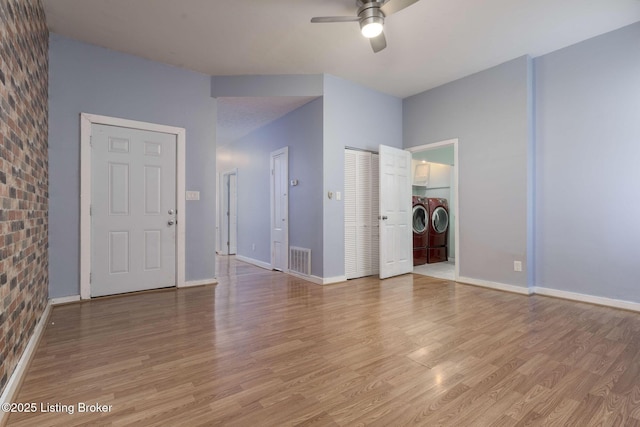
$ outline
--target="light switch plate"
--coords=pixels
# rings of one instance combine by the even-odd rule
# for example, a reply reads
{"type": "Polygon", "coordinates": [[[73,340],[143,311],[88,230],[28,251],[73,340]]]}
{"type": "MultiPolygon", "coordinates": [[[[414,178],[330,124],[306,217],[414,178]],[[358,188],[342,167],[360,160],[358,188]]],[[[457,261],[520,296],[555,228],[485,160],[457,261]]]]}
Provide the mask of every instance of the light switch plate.
{"type": "Polygon", "coordinates": [[[198,191],[186,191],[186,195],[185,199],[188,200],[200,200],[200,192],[198,191]]]}
{"type": "Polygon", "coordinates": [[[514,261],[514,271],[519,272],[523,271],[522,270],[522,262],[520,261],[514,261]]]}

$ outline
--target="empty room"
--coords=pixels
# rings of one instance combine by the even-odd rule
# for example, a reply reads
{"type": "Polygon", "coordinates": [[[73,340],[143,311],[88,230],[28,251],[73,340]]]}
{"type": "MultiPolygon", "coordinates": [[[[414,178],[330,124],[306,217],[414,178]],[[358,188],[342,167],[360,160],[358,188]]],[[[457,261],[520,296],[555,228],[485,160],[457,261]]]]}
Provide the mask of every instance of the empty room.
{"type": "Polygon", "coordinates": [[[640,200],[640,0],[503,1],[395,0],[172,1],[168,0],[0,0],[0,425],[15,426],[363,426],[640,426],[640,200]]]}

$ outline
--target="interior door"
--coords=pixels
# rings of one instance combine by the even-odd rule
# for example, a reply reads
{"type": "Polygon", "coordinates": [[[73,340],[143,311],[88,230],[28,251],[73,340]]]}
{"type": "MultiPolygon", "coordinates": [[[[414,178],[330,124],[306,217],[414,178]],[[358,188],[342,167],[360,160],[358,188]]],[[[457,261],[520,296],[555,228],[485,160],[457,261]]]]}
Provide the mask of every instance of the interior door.
{"type": "Polygon", "coordinates": [[[236,173],[224,173],[222,177],[222,189],[221,196],[222,214],[222,223],[220,236],[221,242],[220,253],[224,255],[232,255],[236,254],[237,246],[237,202],[236,173]]]}
{"type": "Polygon", "coordinates": [[[413,268],[412,251],[412,224],[411,171],[411,152],[391,147],[379,145],[379,177],[380,195],[379,205],[380,275],[382,279],[411,272],[413,268]]]}
{"type": "Polygon", "coordinates": [[[379,202],[380,198],[379,185],[379,154],[372,154],[371,159],[371,242],[371,274],[379,274],[379,264],[380,258],[379,249],[380,245],[379,238],[379,223],[378,219],[379,213],[379,202]]]}
{"type": "Polygon", "coordinates": [[[288,270],[288,148],[286,147],[271,153],[271,264],[273,269],[283,271],[288,270]]]}
{"type": "Polygon", "coordinates": [[[93,124],[91,134],[91,171],[92,175],[91,204],[91,296],[98,296],[175,286],[176,282],[176,135],[105,125],[93,124]]]}
{"type": "Polygon", "coordinates": [[[236,254],[237,250],[237,175],[234,173],[229,175],[229,190],[228,188],[229,196],[229,217],[229,227],[228,231],[229,241],[229,246],[228,248],[230,256],[236,254]]]}
{"type": "MultiPolygon", "coordinates": [[[[372,267],[372,232],[371,228],[373,204],[372,191],[372,154],[367,152],[345,149],[345,184],[344,205],[345,227],[345,275],[347,279],[367,276],[373,274],[372,267]]],[[[377,225],[377,214],[374,221],[377,225]]],[[[377,173],[374,178],[377,182],[377,173]]]]}

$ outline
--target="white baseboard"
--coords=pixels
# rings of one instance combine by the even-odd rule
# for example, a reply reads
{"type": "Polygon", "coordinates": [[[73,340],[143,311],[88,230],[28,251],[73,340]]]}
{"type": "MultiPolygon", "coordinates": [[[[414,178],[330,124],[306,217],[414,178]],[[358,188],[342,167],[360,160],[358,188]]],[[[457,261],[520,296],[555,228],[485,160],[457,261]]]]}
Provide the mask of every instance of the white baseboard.
{"type": "Polygon", "coordinates": [[[63,304],[71,303],[80,301],[81,300],[80,295],[73,295],[71,296],[55,298],[52,298],[49,300],[52,306],[63,304]]]}
{"type": "MultiPolygon", "coordinates": [[[[6,384],[5,388],[0,398],[0,403],[8,403],[15,402],[19,388],[26,373],[26,370],[30,363],[48,321],[52,305],[51,301],[48,301],[47,305],[28,342],[14,370],[6,384]]],[[[0,425],[4,425],[8,416],[9,412],[0,411],[0,425]]]]}
{"type": "Polygon", "coordinates": [[[346,276],[342,275],[344,276],[339,276],[323,278],[321,279],[323,285],[333,284],[342,282],[346,282],[347,280],[346,276]]]}
{"type": "Polygon", "coordinates": [[[187,281],[181,286],[178,288],[183,288],[200,286],[217,284],[218,282],[216,278],[211,278],[209,279],[204,279],[191,281],[187,281]]]}
{"type": "Polygon", "coordinates": [[[251,258],[236,254],[235,256],[237,260],[245,262],[259,267],[264,269],[271,270],[272,270],[272,267],[270,263],[268,263],[251,258]]]}
{"type": "Polygon", "coordinates": [[[509,292],[527,295],[532,295],[534,291],[530,288],[528,288],[517,286],[496,282],[488,281],[466,277],[459,276],[456,280],[457,282],[462,283],[478,286],[509,292]]]}
{"type": "Polygon", "coordinates": [[[312,283],[322,285],[322,278],[315,276],[309,276],[297,273],[298,272],[289,271],[286,273],[297,278],[299,278],[312,283]]]}
{"type": "Polygon", "coordinates": [[[534,293],[540,295],[547,296],[588,303],[622,309],[633,311],[640,312],[640,303],[590,295],[542,287],[534,287],[534,293]]]}
{"type": "Polygon", "coordinates": [[[309,276],[303,275],[289,270],[288,274],[295,277],[320,285],[325,285],[343,282],[347,280],[345,276],[339,276],[327,278],[323,278],[313,275],[309,276]]]}

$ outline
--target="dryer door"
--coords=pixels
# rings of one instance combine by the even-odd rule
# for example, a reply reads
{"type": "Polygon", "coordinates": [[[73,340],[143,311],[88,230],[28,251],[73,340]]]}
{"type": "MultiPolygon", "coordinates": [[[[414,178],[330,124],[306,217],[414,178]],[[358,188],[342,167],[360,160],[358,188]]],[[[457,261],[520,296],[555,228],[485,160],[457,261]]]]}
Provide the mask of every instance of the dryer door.
{"type": "Polygon", "coordinates": [[[431,223],[434,231],[439,234],[444,233],[447,229],[449,221],[449,217],[446,209],[439,205],[434,211],[431,218],[431,223]]]}
{"type": "Polygon", "coordinates": [[[421,234],[425,232],[427,225],[427,212],[423,205],[416,205],[413,209],[413,216],[412,220],[413,226],[413,233],[421,234]]]}

